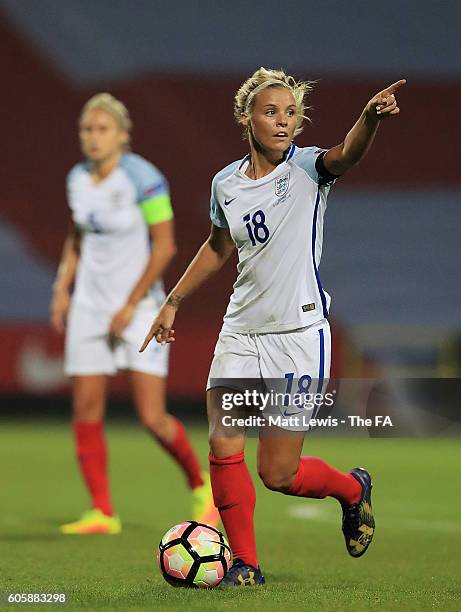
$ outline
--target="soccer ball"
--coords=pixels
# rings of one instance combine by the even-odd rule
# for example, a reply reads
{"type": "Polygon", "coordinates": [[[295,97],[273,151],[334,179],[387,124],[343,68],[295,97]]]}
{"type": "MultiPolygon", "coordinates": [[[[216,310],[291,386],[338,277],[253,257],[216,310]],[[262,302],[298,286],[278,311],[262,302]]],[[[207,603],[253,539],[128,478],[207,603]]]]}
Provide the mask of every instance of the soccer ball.
{"type": "Polygon", "coordinates": [[[186,521],[175,526],[168,530],[160,542],[157,555],[157,560],[163,576],[168,583],[176,587],[209,588],[217,586],[225,576],[231,564],[231,552],[228,544],[223,534],[216,529],[206,524],[193,521],[186,521]]]}

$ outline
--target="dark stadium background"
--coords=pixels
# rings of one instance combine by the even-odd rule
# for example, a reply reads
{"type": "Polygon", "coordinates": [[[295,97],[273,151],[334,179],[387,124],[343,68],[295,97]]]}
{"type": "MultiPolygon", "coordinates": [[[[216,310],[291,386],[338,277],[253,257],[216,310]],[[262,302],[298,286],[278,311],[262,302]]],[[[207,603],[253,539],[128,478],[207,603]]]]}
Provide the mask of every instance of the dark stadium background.
{"type": "MultiPolygon", "coordinates": [[[[371,95],[402,76],[409,82],[399,95],[401,116],[382,125],[369,157],[334,188],[329,199],[321,274],[324,286],[333,296],[334,355],[333,366],[336,376],[393,375],[439,377],[460,375],[461,290],[459,244],[460,219],[459,102],[461,95],[461,56],[458,49],[461,6],[455,2],[403,1],[393,11],[384,3],[327,1],[249,2],[180,1],[175,2],[88,0],[0,0],[0,55],[2,118],[2,144],[0,151],[0,397],[3,415],[30,416],[56,411],[69,414],[69,390],[62,371],[62,341],[49,330],[47,317],[51,286],[69,220],[64,187],[66,173],[80,157],[76,131],[78,113],[85,100],[97,91],[109,91],[126,102],[134,120],[133,149],[157,164],[169,179],[173,197],[179,253],[165,278],[168,289],[206,236],[209,228],[208,205],[211,178],[223,165],[243,155],[246,150],[232,116],[232,97],[239,83],[258,66],[283,67],[302,78],[319,79],[310,102],[312,122],[297,142],[327,147],[339,143],[371,95]]],[[[235,261],[184,305],[177,322],[177,342],[172,351],[169,397],[176,410],[200,405],[213,348],[235,274],[235,261]]],[[[117,411],[128,412],[126,382],[117,378],[112,387],[117,411]]]]}

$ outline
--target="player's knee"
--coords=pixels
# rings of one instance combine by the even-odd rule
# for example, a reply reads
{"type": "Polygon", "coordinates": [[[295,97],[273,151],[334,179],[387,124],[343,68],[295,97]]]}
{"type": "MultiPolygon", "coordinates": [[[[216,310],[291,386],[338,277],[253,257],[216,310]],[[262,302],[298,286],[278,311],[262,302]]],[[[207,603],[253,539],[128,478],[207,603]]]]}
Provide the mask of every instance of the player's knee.
{"type": "Polygon", "coordinates": [[[157,437],[162,438],[166,424],[164,415],[157,415],[149,413],[141,413],[139,416],[139,420],[142,427],[152,434],[157,437]]]}
{"type": "Polygon", "coordinates": [[[93,422],[101,420],[103,416],[103,408],[100,403],[100,402],[90,397],[85,397],[74,400],[73,407],[73,417],[75,421],[82,422],[93,422]]]}
{"type": "Polygon", "coordinates": [[[262,481],[267,488],[271,490],[286,493],[288,492],[294,480],[295,474],[292,470],[282,468],[278,469],[273,467],[270,468],[260,467],[258,473],[262,481]]]}
{"type": "Polygon", "coordinates": [[[224,437],[209,435],[209,445],[211,454],[217,457],[229,457],[242,451],[244,447],[244,442],[240,438],[224,437]]]}

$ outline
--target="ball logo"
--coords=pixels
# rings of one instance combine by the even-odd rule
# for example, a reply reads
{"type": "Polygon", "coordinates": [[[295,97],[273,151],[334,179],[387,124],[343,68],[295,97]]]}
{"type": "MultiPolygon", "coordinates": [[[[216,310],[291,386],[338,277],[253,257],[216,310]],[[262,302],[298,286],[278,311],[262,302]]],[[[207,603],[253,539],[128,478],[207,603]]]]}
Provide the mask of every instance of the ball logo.
{"type": "Polygon", "coordinates": [[[287,174],[283,176],[276,179],[275,182],[275,193],[277,197],[281,197],[287,193],[289,187],[289,183],[290,173],[287,173],[287,174]]]}

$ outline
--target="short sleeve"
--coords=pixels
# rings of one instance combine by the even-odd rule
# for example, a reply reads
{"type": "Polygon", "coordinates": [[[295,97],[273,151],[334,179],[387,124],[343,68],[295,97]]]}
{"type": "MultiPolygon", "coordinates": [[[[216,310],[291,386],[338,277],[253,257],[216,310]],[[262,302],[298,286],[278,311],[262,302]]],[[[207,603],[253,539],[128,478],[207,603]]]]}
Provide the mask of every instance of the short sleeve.
{"type": "Polygon", "coordinates": [[[338,177],[329,173],[326,169],[323,163],[323,157],[328,150],[317,147],[308,147],[297,149],[293,158],[296,165],[303,169],[313,181],[322,186],[325,185],[331,185],[338,177]]]}
{"type": "Polygon", "coordinates": [[[212,223],[216,226],[223,229],[228,229],[228,224],[222,209],[218,201],[217,194],[217,178],[215,177],[212,182],[210,204],[210,218],[212,223]]]}
{"type": "Polygon", "coordinates": [[[171,203],[168,184],[165,178],[159,170],[152,164],[140,156],[132,154],[126,154],[122,159],[120,164],[134,184],[136,191],[137,202],[140,206],[145,220],[147,224],[152,225],[173,219],[173,211],[171,203]]]}
{"type": "Polygon", "coordinates": [[[73,209],[73,203],[74,199],[73,195],[75,188],[76,183],[83,172],[85,172],[85,163],[78,163],[73,167],[67,175],[66,180],[66,190],[67,202],[70,208],[73,209]]]}
{"type": "Polygon", "coordinates": [[[315,167],[317,171],[319,179],[318,180],[319,185],[324,186],[331,186],[339,176],[331,173],[326,169],[324,162],[324,157],[327,150],[322,150],[320,154],[316,157],[315,167]]]}

